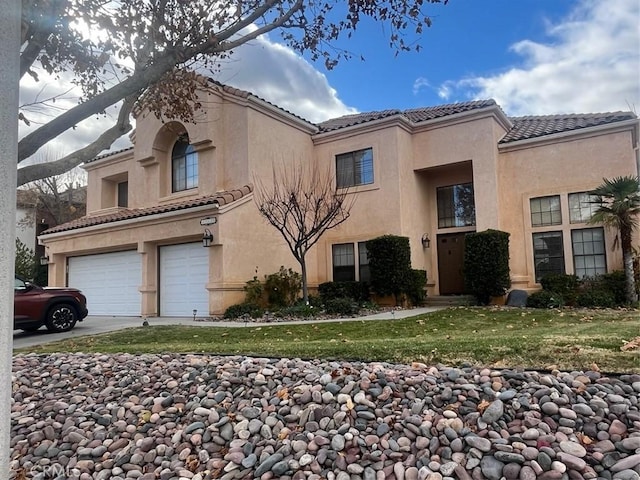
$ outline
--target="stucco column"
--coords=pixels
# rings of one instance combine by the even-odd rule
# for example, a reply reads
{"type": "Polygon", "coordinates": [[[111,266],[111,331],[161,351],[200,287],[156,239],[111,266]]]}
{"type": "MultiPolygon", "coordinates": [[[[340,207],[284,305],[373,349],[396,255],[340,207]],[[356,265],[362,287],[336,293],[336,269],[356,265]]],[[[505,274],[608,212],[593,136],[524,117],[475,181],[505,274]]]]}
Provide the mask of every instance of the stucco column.
{"type": "Polygon", "coordinates": [[[19,0],[9,0],[3,2],[4,14],[0,18],[0,96],[0,125],[1,167],[4,174],[0,176],[0,245],[0,321],[2,325],[0,339],[0,377],[2,413],[0,423],[0,478],[9,478],[10,441],[11,375],[13,340],[13,306],[16,210],[17,152],[18,132],[17,123],[19,76],[20,22],[20,14],[21,4],[19,0]]]}
{"type": "Polygon", "coordinates": [[[499,201],[498,190],[497,157],[487,154],[473,159],[473,177],[476,217],[476,229],[478,232],[490,229],[500,229],[499,220],[499,201]]]}
{"type": "Polygon", "coordinates": [[[158,306],[158,267],[157,244],[150,242],[139,242],[137,250],[141,257],[142,273],[141,286],[138,288],[142,296],[141,309],[141,317],[155,316],[159,315],[158,306]]]}

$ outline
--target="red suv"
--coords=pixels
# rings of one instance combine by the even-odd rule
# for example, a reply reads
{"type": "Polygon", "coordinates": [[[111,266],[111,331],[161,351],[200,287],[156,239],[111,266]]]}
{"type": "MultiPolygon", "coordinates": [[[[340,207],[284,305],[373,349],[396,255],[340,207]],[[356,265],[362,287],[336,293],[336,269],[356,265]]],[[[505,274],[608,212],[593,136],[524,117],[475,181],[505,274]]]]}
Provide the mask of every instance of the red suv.
{"type": "Polygon", "coordinates": [[[82,321],[87,315],[86,298],[78,289],[70,288],[57,288],[49,287],[43,288],[22,279],[16,276],[14,287],[14,329],[19,329],[27,331],[34,331],[45,325],[50,332],[63,332],[71,330],[78,321],[82,321]]]}

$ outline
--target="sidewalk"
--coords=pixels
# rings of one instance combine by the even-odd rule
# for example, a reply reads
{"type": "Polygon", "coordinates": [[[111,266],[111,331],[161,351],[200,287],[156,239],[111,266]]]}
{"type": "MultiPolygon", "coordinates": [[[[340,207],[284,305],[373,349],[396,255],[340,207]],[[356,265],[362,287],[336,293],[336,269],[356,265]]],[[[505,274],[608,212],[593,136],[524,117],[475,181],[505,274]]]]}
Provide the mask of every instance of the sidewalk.
{"type": "MultiPolygon", "coordinates": [[[[443,309],[445,307],[422,307],[413,309],[384,311],[379,313],[364,316],[315,320],[276,321],[272,322],[212,321],[205,319],[196,317],[195,322],[192,317],[188,318],[178,317],[149,317],[145,320],[151,325],[181,325],[202,326],[225,327],[242,327],[260,325],[287,325],[313,323],[341,322],[350,321],[387,320],[401,319],[421,315],[443,309]]],[[[142,323],[142,318],[138,320],[142,323]]]]}

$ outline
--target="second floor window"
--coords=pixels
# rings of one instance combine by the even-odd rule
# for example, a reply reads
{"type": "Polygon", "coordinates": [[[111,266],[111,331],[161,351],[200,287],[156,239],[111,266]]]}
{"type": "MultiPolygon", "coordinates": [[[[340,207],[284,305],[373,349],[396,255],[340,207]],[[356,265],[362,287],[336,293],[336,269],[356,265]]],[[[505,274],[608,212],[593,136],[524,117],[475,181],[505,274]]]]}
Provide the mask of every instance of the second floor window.
{"type": "Polygon", "coordinates": [[[128,181],[124,181],[117,184],[117,207],[128,207],[128,181]]]}
{"type": "Polygon", "coordinates": [[[475,226],[475,214],[474,191],[472,183],[455,185],[437,188],[438,228],[460,227],[475,226]]]}
{"type": "Polygon", "coordinates": [[[172,155],[172,192],[178,192],[198,187],[198,160],[197,153],[192,145],[181,139],[176,142],[173,148],[172,155]]]}
{"type": "Polygon", "coordinates": [[[587,223],[598,209],[599,206],[596,202],[597,197],[586,192],[581,192],[579,193],[572,193],[568,195],[570,219],[570,223],[587,223]]]}
{"type": "Polygon", "coordinates": [[[562,224],[562,219],[559,194],[553,196],[530,198],[531,222],[533,227],[537,227],[562,224]]]}
{"type": "Polygon", "coordinates": [[[336,156],[336,180],[337,188],[345,188],[355,186],[370,184],[374,182],[373,157],[372,148],[341,154],[336,156]]]}

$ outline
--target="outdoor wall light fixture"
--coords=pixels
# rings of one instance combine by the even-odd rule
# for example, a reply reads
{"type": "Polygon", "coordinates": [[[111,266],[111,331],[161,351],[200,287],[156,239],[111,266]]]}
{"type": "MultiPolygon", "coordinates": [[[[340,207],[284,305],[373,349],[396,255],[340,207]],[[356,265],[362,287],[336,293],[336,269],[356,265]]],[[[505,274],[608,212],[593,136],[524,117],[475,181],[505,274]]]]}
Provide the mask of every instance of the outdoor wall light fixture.
{"type": "Polygon", "coordinates": [[[427,233],[426,233],[422,235],[421,242],[424,249],[426,249],[430,248],[430,243],[431,241],[427,233]]]}
{"type": "Polygon", "coordinates": [[[203,248],[204,247],[209,247],[212,245],[213,237],[212,233],[209,229],[205,229],[202,239],[203,248]]]}
{"type": "Polygon", "coordinates": [[[43,256],[41,257],[40,258],[40,265],[45,266],[49,264],[49,257],[47,256],[43,256]]]}

